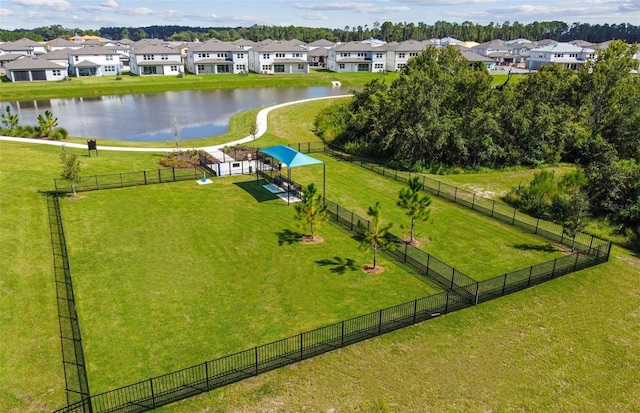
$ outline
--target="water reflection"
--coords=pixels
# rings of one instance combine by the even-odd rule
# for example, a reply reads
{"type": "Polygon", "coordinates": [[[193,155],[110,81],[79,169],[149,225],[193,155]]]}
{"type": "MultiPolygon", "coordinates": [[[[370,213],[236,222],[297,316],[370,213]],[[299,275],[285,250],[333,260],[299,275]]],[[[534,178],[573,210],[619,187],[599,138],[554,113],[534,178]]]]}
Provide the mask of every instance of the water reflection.
{"type": "Polygon", "coordinates": [[[179,126],[181,140],[186,140],[218,135],[227,132],[230,118],[237,113],[251,109],[291,101],[309,98],[346,94],[349,90],[343,87],[290,87],[288,88],[265,88],[225,89],[201,91],[186,91],[131,95],[25,101],[2,102],[2,107],[9,105],[14,113],[18,114],[21,124],[36,124],[38,115],[49,109],[58,120],[59,125],[66,128],[72,136],[113,139],[132,141],[170,141],[174,139],[172,128],[174,120],[179,126]]]}

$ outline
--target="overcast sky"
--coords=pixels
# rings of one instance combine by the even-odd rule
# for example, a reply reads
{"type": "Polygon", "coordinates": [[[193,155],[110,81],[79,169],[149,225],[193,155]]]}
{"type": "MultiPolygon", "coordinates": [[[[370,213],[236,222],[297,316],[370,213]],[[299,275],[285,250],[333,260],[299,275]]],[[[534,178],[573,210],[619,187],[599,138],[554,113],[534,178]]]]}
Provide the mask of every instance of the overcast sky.
{"type": "Polygon", "coordinates": [[[149,0],[145,1],[113,0],[81,1],[69,0],[0,0],[0,28],[10,30],[21,28],[32,28],[58,24],[68,28],[95,29],[105,26],[123,26],[174,25],[213,27],[232,27],[258,25],[291,25],[311,27],[341,28],[367,25],[371,28],[374,22],[422,22],[431,24],[439,20],[460,23],[467,20],[480,24],[510,22],[518,21],[525,24],[529,22],[558,20],[570,24],[575,22],[590,23],[629,23],[640,26],[640,0],[616,0],[612,1],[596,0],[554,0],[380,0],[354,1],[264,0],[250,1],[242,0],[228,1],[206,0],[149,0]]]}

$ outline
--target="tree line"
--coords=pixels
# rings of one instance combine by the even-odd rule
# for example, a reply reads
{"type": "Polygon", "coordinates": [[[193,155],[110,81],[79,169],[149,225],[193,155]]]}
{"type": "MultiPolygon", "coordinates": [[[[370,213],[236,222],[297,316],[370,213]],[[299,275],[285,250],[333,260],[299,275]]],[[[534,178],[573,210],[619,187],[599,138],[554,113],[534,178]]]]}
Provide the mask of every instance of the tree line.
{"type": "Polygon", "coordinates": [[[629,43],[640,42],[640,26],[625,23],[613,24],[566,23],[561,21],[534,22],[526,24],[515,22],[490,23],[484,25],[467,21],[462,23],[438,21],[433,24],[406,22],[388,22],[348,26],[339,29],[286,26],[255,25],[247,27],[195,27],[174,25],[134,27],[102,27],[97,30],[85,30],[77,28],[65,28],[60,25],[54,25],[32,29],[0,30],[0,41],[14,41],[24,37],[37,41],[48,41],[58,37],[66,38],[75,35],[96,35],[114,40],[127,39],[136,40],[151,38],[179,41],[204,41],[214,38],[225,41],[232,41],[240,39],[259,41],[267,39],[282,40],[298,39],[308,43],[321,39],[325,39],[336,42],[361,41],[369,38],[376,38],[384,41],[425,40],[436,38],[451,37],[466,41],[486,42],[495,39],[509,40],[523,38],[535,41],[546,39],[561,41],[584,40],[595,43],[618,39],[629,43]]]}
{"type": "Polygon", "coordinates": [[[350,152],[375,158],[397,168],[437,173],[458,168],[472,169],[509,167],[514,165],[537,166],[569,162],[579,164],[584,180],[579,176],[555,179],[539,179],[541,185],[524,188],[510,199],[520,207],[545,217],[555,216],[560,223],[585,222],[567,211],[587,212],[595,216],[604,216],[621,229],[634,232],[640,241],[640,82],[640,76],[631,71],[639,67],[634,55],[638,48],[615,40],[591,62],[578,71],[552,66],[526,76],[517,82],[508,80],[503,84],[492,88],[492,77],[483,65],[472,65],[454,48],[429,48],[409,62],[396,80],[387,85],[383,77],[369,83],[361,91],[354,91],[354,99],[329,107],[319,115],[314,126],[323,139],[340,145],[350,152]],[[547,204],[536,210],[537,197],[546,197],[547,204]],[[550,183],[557,187],[542,195],[539,188],[551,188],[550,183]],[[575,195],[570,197],[553,195],[561,192],[575,195]],[[584,208],[584,198],[590,203],[584,208]]]}

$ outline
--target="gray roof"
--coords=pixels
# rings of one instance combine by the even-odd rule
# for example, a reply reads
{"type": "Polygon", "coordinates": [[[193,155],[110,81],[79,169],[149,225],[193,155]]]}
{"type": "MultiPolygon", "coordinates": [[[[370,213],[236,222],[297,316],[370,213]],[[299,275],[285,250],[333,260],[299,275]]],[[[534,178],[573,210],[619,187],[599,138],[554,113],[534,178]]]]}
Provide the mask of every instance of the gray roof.
{"type": "Polygon", "coordinates": [[[407,40],[394,45],[390,45],[387,47],[389,50],[393,50],[397,52],[419,52],[427,48],[427,47],[432,44],[421,41],[407,40]]]}
{"type": "Polygon", "coordinates": [[[318,47],[318,48],[311,50],[306,54],[309,56],[328,56],[328,49],[327,49],[323,47],[318,47]]]}
{"type": "Polygon", "coordinates": [[[559,43],[558,42],[552,39],[545,39],[535,42],[537,46],[541,46],[553,44],[559,43]]]}
{"type": "Polygon", "coordinates": [[[40,69],[66,69],[66,67],[60,65],[42,58],[38,57],[25,57],[9,62],[4,65],[5,68],[11,70],[17,70],[40,69]]]}
{"type": "Polygon", "coordinates": [[[232,44],[236,46],[255,46],[257,43],[253,41],[245,39],[239,39],[232,42],[232,44]]]}
{"type": "Polygon", "coordinates": [[[180,51],[166,46],[158,45],[150,45],[148,46],[134,49],[130,53],[131,55],[152,54],[180,54],[180,51]]]}
{"type": "Polygon", "coordinates": [[[385,49],[373,47],[371,44],[355,41],[350,42],[339,45],[332,49],[333,50],[341,52],[357,52],[378,50],[382,52],[385,49]]]}
{"type": "Polygon", "coordinates": [[[69,55],[80,55],[84,56],[91,55],[95,56],[96,55],[112,55],[117,52],[111,48],[113,47],[97,46],[86,46],[79,49],[69,51],[69,55]]]}
{"type": "Polygon", "coordinates": [[[77,68],[91,68],[100,67],[101,65],[90,61],[88,60],[84,60],[74,64],[73,66],[77,68]]]}
{"type": "Polygon", "coordinates": [[[473,62],[478,62],[476,61],[491,63],[496,62],[492,59],[473,52],[469,50],[466,51],[462,51],[462,54],[468,61],[473,62]]]}
{"type": "Polygon", "coordinates": [[[259,44],[251,49],[252,51],[265,52],[306,52],[307,50],[303,47],[300,46],[298,42],[286,41],[272,41],[259,44]]]}
{"type": "Polygon", "coordinates": [[[80,44],[61,38],[57,38],[47,42],[48,46],[63,47],[77,47],[81,46],[80,44]]]}
{"type": "Polygon", "coordinates": [[[508,49],[510,48],[506,43],[505,41],[499,39],[495,39],[490,41],[479,44],[473,47],[472,49],[482,49],[495,48],[508,49]]]}
{"type": "Polygon", "coordinates": [[[0,55],[0,62],[7,62],[12,61],[25,56],[24,54],[14,53],[8,53],[0,55]]]}
{"type": "Polygon", "coordinates": [[[335,45],[337,43],[324,39],[320,39],[313,42],[307,44],[307,46],[314,47],[331,47],[335,45]]]}
{"type": "Polygon", "coordinates": [[[60,49],[44,54],[40,56],[48,60],[63,60],[61,59],[67,60],[70,52],[74,51],[73,49],[63,48],[65,49],[60,49]]]}
{"type": "Polygon", "coordinates": [[[208,41],[197,45],[189,49],[192,52],[241,52],[245,51],[245,50],[229,42],[225,42],[217,40],[213,41],[208,41]]]}
{"type": "Polygon", "coordinates": [[[533,51],[540,52],[566,53],[593,53],[594,51],[593,49],[580,47],[570,43],[556,43],[543,46],[539,46],[531,50],[533,51]]]}

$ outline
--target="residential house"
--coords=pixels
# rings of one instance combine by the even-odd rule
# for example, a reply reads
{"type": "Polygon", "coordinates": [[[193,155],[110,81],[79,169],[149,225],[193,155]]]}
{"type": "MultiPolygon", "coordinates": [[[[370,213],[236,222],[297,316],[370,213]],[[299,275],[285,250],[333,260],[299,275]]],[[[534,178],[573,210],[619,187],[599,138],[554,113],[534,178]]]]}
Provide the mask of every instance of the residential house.
{"type": "Polygon", "coordinates": [[[336,46],[336,43],[325,39],[320,39],[313,42],[307,44],[308,54],[308,61],[310,66],[319,67],[326,67],[328,55],[328,50],[336,46]]]}
{"type": "Polygon", "coordinates": [[[526,61],[527,68],[531,70],[537,70],[544,66],[555,65],[559,65],[564,68],[578,70],[590,59],[596,57],[596,50],[589,48],[585,48],[569,43],[557,43],[544,46],[539,46],[530,50],[530,55],[526,61]]]}
{"type": "Polygon", "coordinates": [[[329,50],[327,65],[328,69],[335,72],[381,72],[385,71],[387,56],[387,50],[383,47],[376,47],[369,43],[354,41],[343,44],[339,45],[329,50]]]}
{"type": "Polygon", "coordinates": [[[253,41],[245,39],[239,39],[232,42],[233,45],[243,49],[245,50],[249,50],[257,45],[257,43],[253,41]]]}
{"type": "Polygon", "coordinates": [[[83,76],[106,76],[119,74],[122,70],[120,59],[120,55],[110,47],[100,46],[86,46],[79,49],[70,51],[68,55],[69,72],[74,76],[78,77],[83,76]]]}
{"type": "Polygon", "coordinates": [[[481,55],[476,53],[471,50],[462,50],[461,52],[464,58],[468,60],[471,66],[473,66],[479,62],[485,65],[486,69],[490,71],[495,70],[496,66],[496,62],[493,58],[486,56],[481,55]]]}
{"type": "Polygon", "coordinates": [[[180,51],[166,46],[159,46],[151,45],[144,47],[135,49],[130,51],[130,73],[138,75],[177,75],[183,73],[183,64],[181,60],[181,56],[180,51]]]}
{"type": "Polygon", "coordinates": [[[7,78],[13,82],[24,81],[55,81],[62,80],[68,77],[68,73],[67,68],[58,64],[37,56],[25,56],[4,64],[7,78]]]}
{"type": "Polygon", "coordinates": [[[69,62],[68,63],[69,57],[69,53],[73,51],[74,49],[63,48],[65,49],[58,49],[42,55],[40,57],[49,61],[60,65],[68,68],[69,62]]]}
{"type": "Polygon", "coordinates": [[[394,42],[387,45],[386,64],[386,71],[399,71],[406,65],[411,58],[416,57],[432,43],[422,41],[409,40],[398,43],[394,42]]]}
{"type": "Polygon", "coordinates": [[[268,41],[262,42],[249,49],[249,70],[258,73],[268,74],[287,73],[309,73],[308,53],[307,49],[297,41],[268,41]]]}
{"type": "Polygon", "coordinates": [[[224,74],[243,73],[248,72],[248,51],[230,43],[214,39],[197,45],[191,48],[187,51],[186,64],[186,70],[191,73],[198,74],[224,74]]]}
{"type": "Polygon", "coordinates": [[[70,41],[66,39],[60,38],[56,38],[46,43],[47,51],[52,52],[57,50],[68,49],[78,49],[83,47],[83,44],[78,43],[70,41]]]}
{"type": "Polygon", "coordinates": [[[502,53],[511,53],[511,47],[504,41],[499,39],[495,39],[490,41],[479,44],[471,48],[471,51],[477,54],[484,56],[490,56],[491,54],[502,53]]]}
{"type": "Polygon", "coordinates": [[[0,45],[0,54],[18,54],[30,56],[43,54],[46,53],[46,49],[44,45],[29,39],[24,38],[16,41],[5,42],[0,45]]]}

